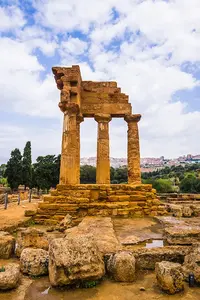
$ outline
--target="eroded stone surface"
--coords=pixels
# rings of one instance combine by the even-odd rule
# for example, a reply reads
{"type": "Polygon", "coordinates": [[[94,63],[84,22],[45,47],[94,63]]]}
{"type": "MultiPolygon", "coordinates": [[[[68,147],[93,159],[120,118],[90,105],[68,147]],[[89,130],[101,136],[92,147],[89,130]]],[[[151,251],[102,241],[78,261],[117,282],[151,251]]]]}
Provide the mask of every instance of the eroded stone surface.
{"type": "Polygon", "coordinates": [[[155,268],[157,281],[162,290],[170,294],[174,294],[179,292],[183,290],[184,288],[184,281],[183,283],[184,278],[181,265],[179,264],[166,261],[161,262],[157,263],[156,264],[155,268]]]}
{"type": "Polygon", "coordinates": [[[96,280],[101,279],[105,272],[105,269],[102,255],[98,248],[92,235],[90,234],[76,234],[76,236],[69,234],[64,238],[55,239],[50,242],[49,251],[49,276],[52,286],[62,286],[74,284],[86,281],[96,280]]]}
{"type": "Polygon", "coordinates": [[[123,251],[122,251],[113,255],[108,259],[107,264],[107,270],[109,274],[113,277],[115,281],[124,282],[133,282],[135,279],[135,259],[131,252],[123,251]]]}
{"type": "Polygon", "coordinates": [[[16,254],[19,258],[21,254],[23,250],[23,249],[32,247],[33,248],[37,248],[41,249],[48,250],[49,244],[49,240],[48,242],[47,236],[43,231],[33,228],[27,228],[29,229],[22,230],[18,233],[17,242],[16,254]]]}
{"type": "Polygon", "coordinates": [[[33,276],[39,276],[48,274],[48,265],[49,257],[48,252],[42,249],[26,248],[22,251],[20,258],[20,266],[22,273],[33,276]]]}
{"type": "Polygon", "coordinates": [[[184,225],[182,226],[177,226],[165,228],[165,232],[166,238],[168,243],[171,244],[188,245],[200,241],[200,226],[190,226],[184,225]]]}
{"type": "Polygon", "coordinates": [[[17,287],[20,277],[20,268],[18,264],[14,263],[10,263],[5,266],[5,270],[4,272],[0,272],[0,289],[3,290],[7,290],[12,289],[17,287]]]}
{"type": "Polygon", "coordinates": [[[14,253],[15,245],[15,241],[14,237],[7,232],[1,231],[0,232],[0,259],[7,259],[11,257],[14,253]]]}
{"type": "Polygon", "coordinates": [[[74,227],[65,231],[67,237],[70,233],[70,235],[76,237],[77,234],[92,234],[94,238],[96,244],[98,248],[102,254],[114,253],[121,249],[121,246],[115,235],[111,218],[107,217],[85,217],[81,223],[76,227],[74,227]]]}
{"type": "Polygon", "coordinates": [[[200,283],[200,244],[197,244],[193,246],[189,254],[185,256],[185,258],[183,266],[184,275],[186,280],[188,280],[188,277],[190,273],[193,273],[195,278],[195,281],[198,283],[200,283]]]}
{"type": "Polygon", "coordinates": [[[167,261],[174,262],[183,263],[185,255],[187,255],[189,252],[191,248],[186,246],[165,246],[167,247],[157,248],[153,248],[147,249],[149,248],[144,248],[138,249],[132,252],[136,260],[136,265],[138,269],[144,269],[151,270],[155,269],[155,264],[158,262],[167,261]]]}

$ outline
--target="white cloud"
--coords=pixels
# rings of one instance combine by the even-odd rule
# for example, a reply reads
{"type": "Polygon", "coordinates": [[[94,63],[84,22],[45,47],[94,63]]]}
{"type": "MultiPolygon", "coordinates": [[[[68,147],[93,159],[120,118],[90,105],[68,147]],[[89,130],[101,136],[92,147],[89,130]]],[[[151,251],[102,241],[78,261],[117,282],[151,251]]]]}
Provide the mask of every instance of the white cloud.
{"type": "Polygon", "coordinates": [[[13,6],[4,7],[0,7],[0,32],[3,31],[7,31],[16,29],[18,27],[22,27],[26,22],[23,15],[22,11],[16,6],[12,5],[13,6]]]}
{"type": "MultiPolygon", "coordinates": [[[[184,90],[192,90],[200,84],[193,74],[199,69],[200,55],[200,0],[175,0],[171,1],[151,0],[107,0],[89,1],[61,0],[57,1],[49,0],[34,0],[34,5],[37,11],[34,17],[36,21],[33,25],[24,26],[25,22],[23,14],[15,4],[16,10],[15,16],[13,8],[1,8],[0,13],[3,17],[0,21],[0,29],[13,31],[12,37],[0,39],[1,54],[0,59],[1,70],[0,83],[0,100],[2,109],[13,111],[17,114],[24,114],[43,117],[62,118],[57,105],[59,101],[59,92],[56,87],[52,74],[45,74],[47,58],[49,66],[53,64],[49,56],[58,55],[53,58],[54,63],[65,65],[80,64],[83,80],[116,80],[124,93],[129,94],[134,113],[142,113],[142,119],[139,125],[141,134],[141,156],[173,156],[190,152],[196,153],[200,152],[197,141],[199,136],[200,112],[189,112],[190,108],[174,97],[177,91],[184,90]],[[37,48],[46,56],[45,63],[35,54],[37,48]],[[186,72],[182,65],[190,65],[190,73],[186,72]],[[87,39],[77,33],[78,30],[87,35],[87,39]]],[[[126,136],[127,123],[117,120],[110,123],[111,141],[111,156],[126,156],[126,136]]],[[[96,127],[90,121],[82,124],[82,140],[84,144],[82,151],[82,156],[90,156],[95,154],[96,134],[96,127]]],[[[47,140],[50,136],[55,137],[55,129],[47,131],[44,126],[43,130],[46,134],[37,135],[34,131],[30,135],[38,152],[50,144],[47,140]]],[[[60,138],[60,132],[56,133],[55,144],[60,138]]],[[[11,131],[7,134],[13,139],[11,131]]],[[[22,134],[27,137],[25,130],[22,134]]]]}

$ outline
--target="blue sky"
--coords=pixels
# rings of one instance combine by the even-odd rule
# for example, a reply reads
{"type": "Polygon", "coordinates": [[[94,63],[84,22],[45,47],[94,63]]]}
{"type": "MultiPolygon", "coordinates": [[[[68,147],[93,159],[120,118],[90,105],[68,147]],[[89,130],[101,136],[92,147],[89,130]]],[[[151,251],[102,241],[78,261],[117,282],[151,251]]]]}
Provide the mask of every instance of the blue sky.
{"type": "MultiPolygon", "coordinates": [[[[142,119],[139,125],[142,157],[157,156],[175,157],[189,153],[196,154],[200,153],[199,139],[200,131],[200,0],[194,0],[142,0],[100,0],[94,1],[86,0],[35,0],[31,1],[9,0],[0,0],[0,47],[1,51],[0,60],[1,69],[0,80],[0,163],[6,162],[10,155],[11,150],[16,147],[22,150],[26,141],[31,140],[32,144],[33,160],[39,155],[54,154],[60,153],[62,120],[62,113],[58,110],[59,95],[51,71],[51,67],[56,65],[69,66],[73,64],[80,64],[83,80],[116,80],[124,93],[128,94],[134,113],[142,113],[142,119]]],[[[113,120],[110,124],[111,156],[116,157],[126,157],[126,123],[122,120],[113,120]]],[[[81,125],[81,157],[96,156],[96,135],[97,127],[95,121],[86,119],[81,125]]]]}

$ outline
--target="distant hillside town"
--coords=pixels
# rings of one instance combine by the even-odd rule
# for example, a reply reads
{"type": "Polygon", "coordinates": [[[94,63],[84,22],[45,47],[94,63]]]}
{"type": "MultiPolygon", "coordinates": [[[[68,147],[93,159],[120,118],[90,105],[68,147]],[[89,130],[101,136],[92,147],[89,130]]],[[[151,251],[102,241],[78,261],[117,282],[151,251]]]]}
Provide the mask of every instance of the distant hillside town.
{"type": "MultiPolygon", "coordinates": [[[[190,154],[182,156],[172,159],[166,159],[163,155],[159,158],[141,158],[141,168],[142,172],[151,172],[162,168],[168,166],[170,166],[168,167],[180,165],[185,166],[186,164],[199,163],[200,163],[200,154],[196,155],[193,155],[190,154]]],[[[118,167],[127,165],[127,159],[125,158],[115,158],[111,157],[110,160],[111,166],[115,168],[119,168],[118,167]]],[[[81,165],[87,165],[96,166],[96,157],[88,157],[90,158],[83,157],[85,158],[81,158],[81,165]]]]}

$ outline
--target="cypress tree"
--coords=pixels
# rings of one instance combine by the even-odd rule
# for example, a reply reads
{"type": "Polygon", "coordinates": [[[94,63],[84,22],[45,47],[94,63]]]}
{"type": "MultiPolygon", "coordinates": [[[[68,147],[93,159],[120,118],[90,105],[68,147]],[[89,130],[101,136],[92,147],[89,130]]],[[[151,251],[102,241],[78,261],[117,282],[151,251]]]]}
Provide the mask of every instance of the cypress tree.
{"type": "Polygon", "coordinates": [[[31,187],[32,185],[32,165],[31,148],[31,143],[32,142],[28,141],[25,146],[23,154],[22,165],[22,175],[23,183],[26,190],[26,187],[31,187]]]}
{"type": "Polygon", "coordinates": [[[8,183],[12,189],[17,189],[20,183],[21,185],[22,181],[22,156],[20,150],[16,148],[11,152],[11,156],[8,162],[7,163],[6,168],[5,175],[7,178],[8,183]]]}

